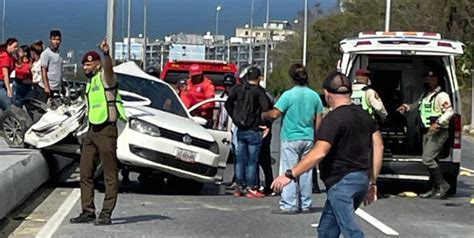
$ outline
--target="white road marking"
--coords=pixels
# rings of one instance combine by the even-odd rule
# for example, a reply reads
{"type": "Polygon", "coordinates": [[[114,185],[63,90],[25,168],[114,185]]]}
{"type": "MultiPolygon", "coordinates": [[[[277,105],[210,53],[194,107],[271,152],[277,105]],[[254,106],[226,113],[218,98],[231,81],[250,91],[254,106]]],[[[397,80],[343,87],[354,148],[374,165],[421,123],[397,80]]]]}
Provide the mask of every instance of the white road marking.
{"type": "Polygon", "coordinates": [[[80,189],[76,188],[75,188],[60,207],[57,211],[41,229],[38,233],[37,232],[36,238],[47,238],[52,237],[52,236],[56,231],[59,227],[64,219],[68,214],[80,197],[80,189]]]}
{"type": "Polygon", "coordinates": [[[383,223],[381,222],[377,219],[366,212],[359,208],[359,209],[356,210],[355,213],[364,220],[376,228],[386,235],[393,236],[399,236],[399,233],[394,230],[383,223]]]}
{"type": "Polygon", "coordinates": [[[463,167],[460,167],[460,169],[471,173],[474,173],[474,170],[463,167]]]}

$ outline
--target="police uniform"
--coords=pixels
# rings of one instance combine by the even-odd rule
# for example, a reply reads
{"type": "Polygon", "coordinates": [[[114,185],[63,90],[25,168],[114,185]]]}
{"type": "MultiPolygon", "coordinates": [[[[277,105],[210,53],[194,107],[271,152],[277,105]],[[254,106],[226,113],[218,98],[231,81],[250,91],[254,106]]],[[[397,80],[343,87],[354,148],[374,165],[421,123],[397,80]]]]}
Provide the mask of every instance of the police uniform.
{"type": "Polygon", "coordinates": [[[424,132],[423,141],[422,163],[428,168],[430,175],[430,181],[432,185],[432,189],[426,193],[419,195],[423,198],[434,197],[439,198],[443,198],[450,186],[444,179],[438,165],[436,159],[442,150],[449,136],[449,123],[454,113],[449,95],[441,90],[441,87],[437,86],[434,90],[427,92],[414,104],[408,105],[404,104],[408,112],[411,109],[417,108],[420,113],[420,117],[424,132]],[[430,127],[434,122],[441,126],[435,131],[431,131],[430,127]]]}
{"type": "Polygon", "coordinates": [[[361,105],[364,110],[370,114],[372,118],[375,118],[375,112],[383,120],[385,120],[388,114],[384,106],[382,101],[378,95],[375,90],[371,89],[365,84],[359,83],[355,83],[352,87],[353,91],[351,97],[353,103],[357,105],[361,105]]]}
{"type": "MultiPolygon", "coordinates": [[[[107,81],[104,78],[104,71],[102,70],[94,75],[87,84],[86,91],[88,106],[88,115],[89,129],[83,143],[80,165],[81,202],[83,213],[90,217],[95,216],[94,195],[94,184],[93,177],[95,169],[94,159],[98,157],[102,163],[102,167],[104,172],[105,190],[105,195],[102,210],[99,219],[104,218],[110,222],[110,217],[116,204],[118,191],[118,162],[116,153],[117,147],[117,139],[118,135],[116,123],[118,119],[122,120],[126,120],[126,115],[118,90],[117,83],[114,85],[107,85],[107,81]]],[[[97,53],[93,53],[87,52],[82,62],[97,60],[96,58],[100,58],[97,53]],[[93,55],[90,57],[86,56],[93,55]]],[[[84,222],[79,219],[75,222],[71,218],[71,222],[76,223],[84,222]]]]}

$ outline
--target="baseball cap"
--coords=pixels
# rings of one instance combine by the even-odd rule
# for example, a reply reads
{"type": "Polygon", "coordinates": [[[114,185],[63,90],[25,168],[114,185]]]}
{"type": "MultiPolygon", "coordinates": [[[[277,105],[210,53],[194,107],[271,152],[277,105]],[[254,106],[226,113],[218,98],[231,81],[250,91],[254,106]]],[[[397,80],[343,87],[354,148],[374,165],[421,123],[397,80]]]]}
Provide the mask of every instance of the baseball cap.
{"type": "Polygon", "coordinates": [[[234,75],[232,74],[225,74],[223,80],[223,84],[227,86],[232,86],[236,84],[236,79],[234,75]]]}
{"type": "Polygon", "coordinates": [[[423,74],[423,78],[430,77],[439,77],[439,73],[434,70],[430,70],[428,71],[423,74]]]}
{"type": "Polygon", "coordinates": [[[245,78],[248,80],[254,80],[258,79],[258,77],[262,76],[262,73],[260,69],[256,66],[255,66],[252,65],[247,67],[240,73],[239,78],[245,78]]]}
{"type": "Polygon", "coordinates": [[[329,92],[335,94],[348,94],[352,93],[352,85],[350,80],[344,75],[338,72],[333,72],[335,73],[331,73],[324,81],[323,84],[323,88],[327,90],[329,92]]]}
{"type": "Polygon", "coordinates": [[[185,85],[187,84],[187,80],[185,79],[182,79],[178,80],[177,84],[178,86],[185,85]]]}
{"type": "Polygon", "coordinates": [[[358,69],[355,74],[355,76],[362,76],[369,77],[370,75],[370,71],[369,71],[365,69],[358,69]]]}
{"type": "Polygon", "coordinates": [[[84,55],[81,61],[82,65],[83,64],[87,62],[91,62],[93,61],[100,60],[100,56],[97,52],[93,51],[89,51],[85,54],[84,55]]]}
{"type": "Polygon", "coordinates": [[[190,76],[200,75],[203,74],[202,70],[200,66],[201,65],[196,64],[192,64],[189,68],[189,72],[190,76]]]}

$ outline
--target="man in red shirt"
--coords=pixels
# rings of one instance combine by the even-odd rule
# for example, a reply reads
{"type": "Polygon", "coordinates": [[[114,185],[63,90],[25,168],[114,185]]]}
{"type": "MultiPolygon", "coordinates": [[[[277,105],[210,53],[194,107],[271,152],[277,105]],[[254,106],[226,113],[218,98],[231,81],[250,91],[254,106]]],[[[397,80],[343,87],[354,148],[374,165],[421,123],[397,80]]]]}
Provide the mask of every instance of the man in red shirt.
{"type": "MultiPolygon", "coordinates": [[[[192,64],[189,69],[190,78],[187,82],[187,96],[191,102],[189,106],[190,107],[207,99],[214,98],[215,93],[215,89],[213,84],[211,80],[204,76],[200,65],[196,64],[192,64]]],[[[199,108],[198,115],[203,117],[212,123],[212,111],[215,104],[209,103],[199,108]]]]}

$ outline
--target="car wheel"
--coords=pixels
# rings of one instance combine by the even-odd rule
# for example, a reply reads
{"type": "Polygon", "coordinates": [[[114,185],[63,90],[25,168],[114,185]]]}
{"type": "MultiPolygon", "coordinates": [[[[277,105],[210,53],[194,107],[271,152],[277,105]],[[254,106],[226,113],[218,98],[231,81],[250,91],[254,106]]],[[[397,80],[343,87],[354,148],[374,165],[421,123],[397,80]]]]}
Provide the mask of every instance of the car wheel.
{"type": "Polygon", "coordinates": [[[0,118],[0,128],[3,133],[3,136],[6,142],[10,147],[19,148],[24,147],[24,136],[26,132],[31,126],[33,123],[30,117],[27,112],[19,108],[13,106],[12,108],[2,113],[2,115],[0,118]]]}

